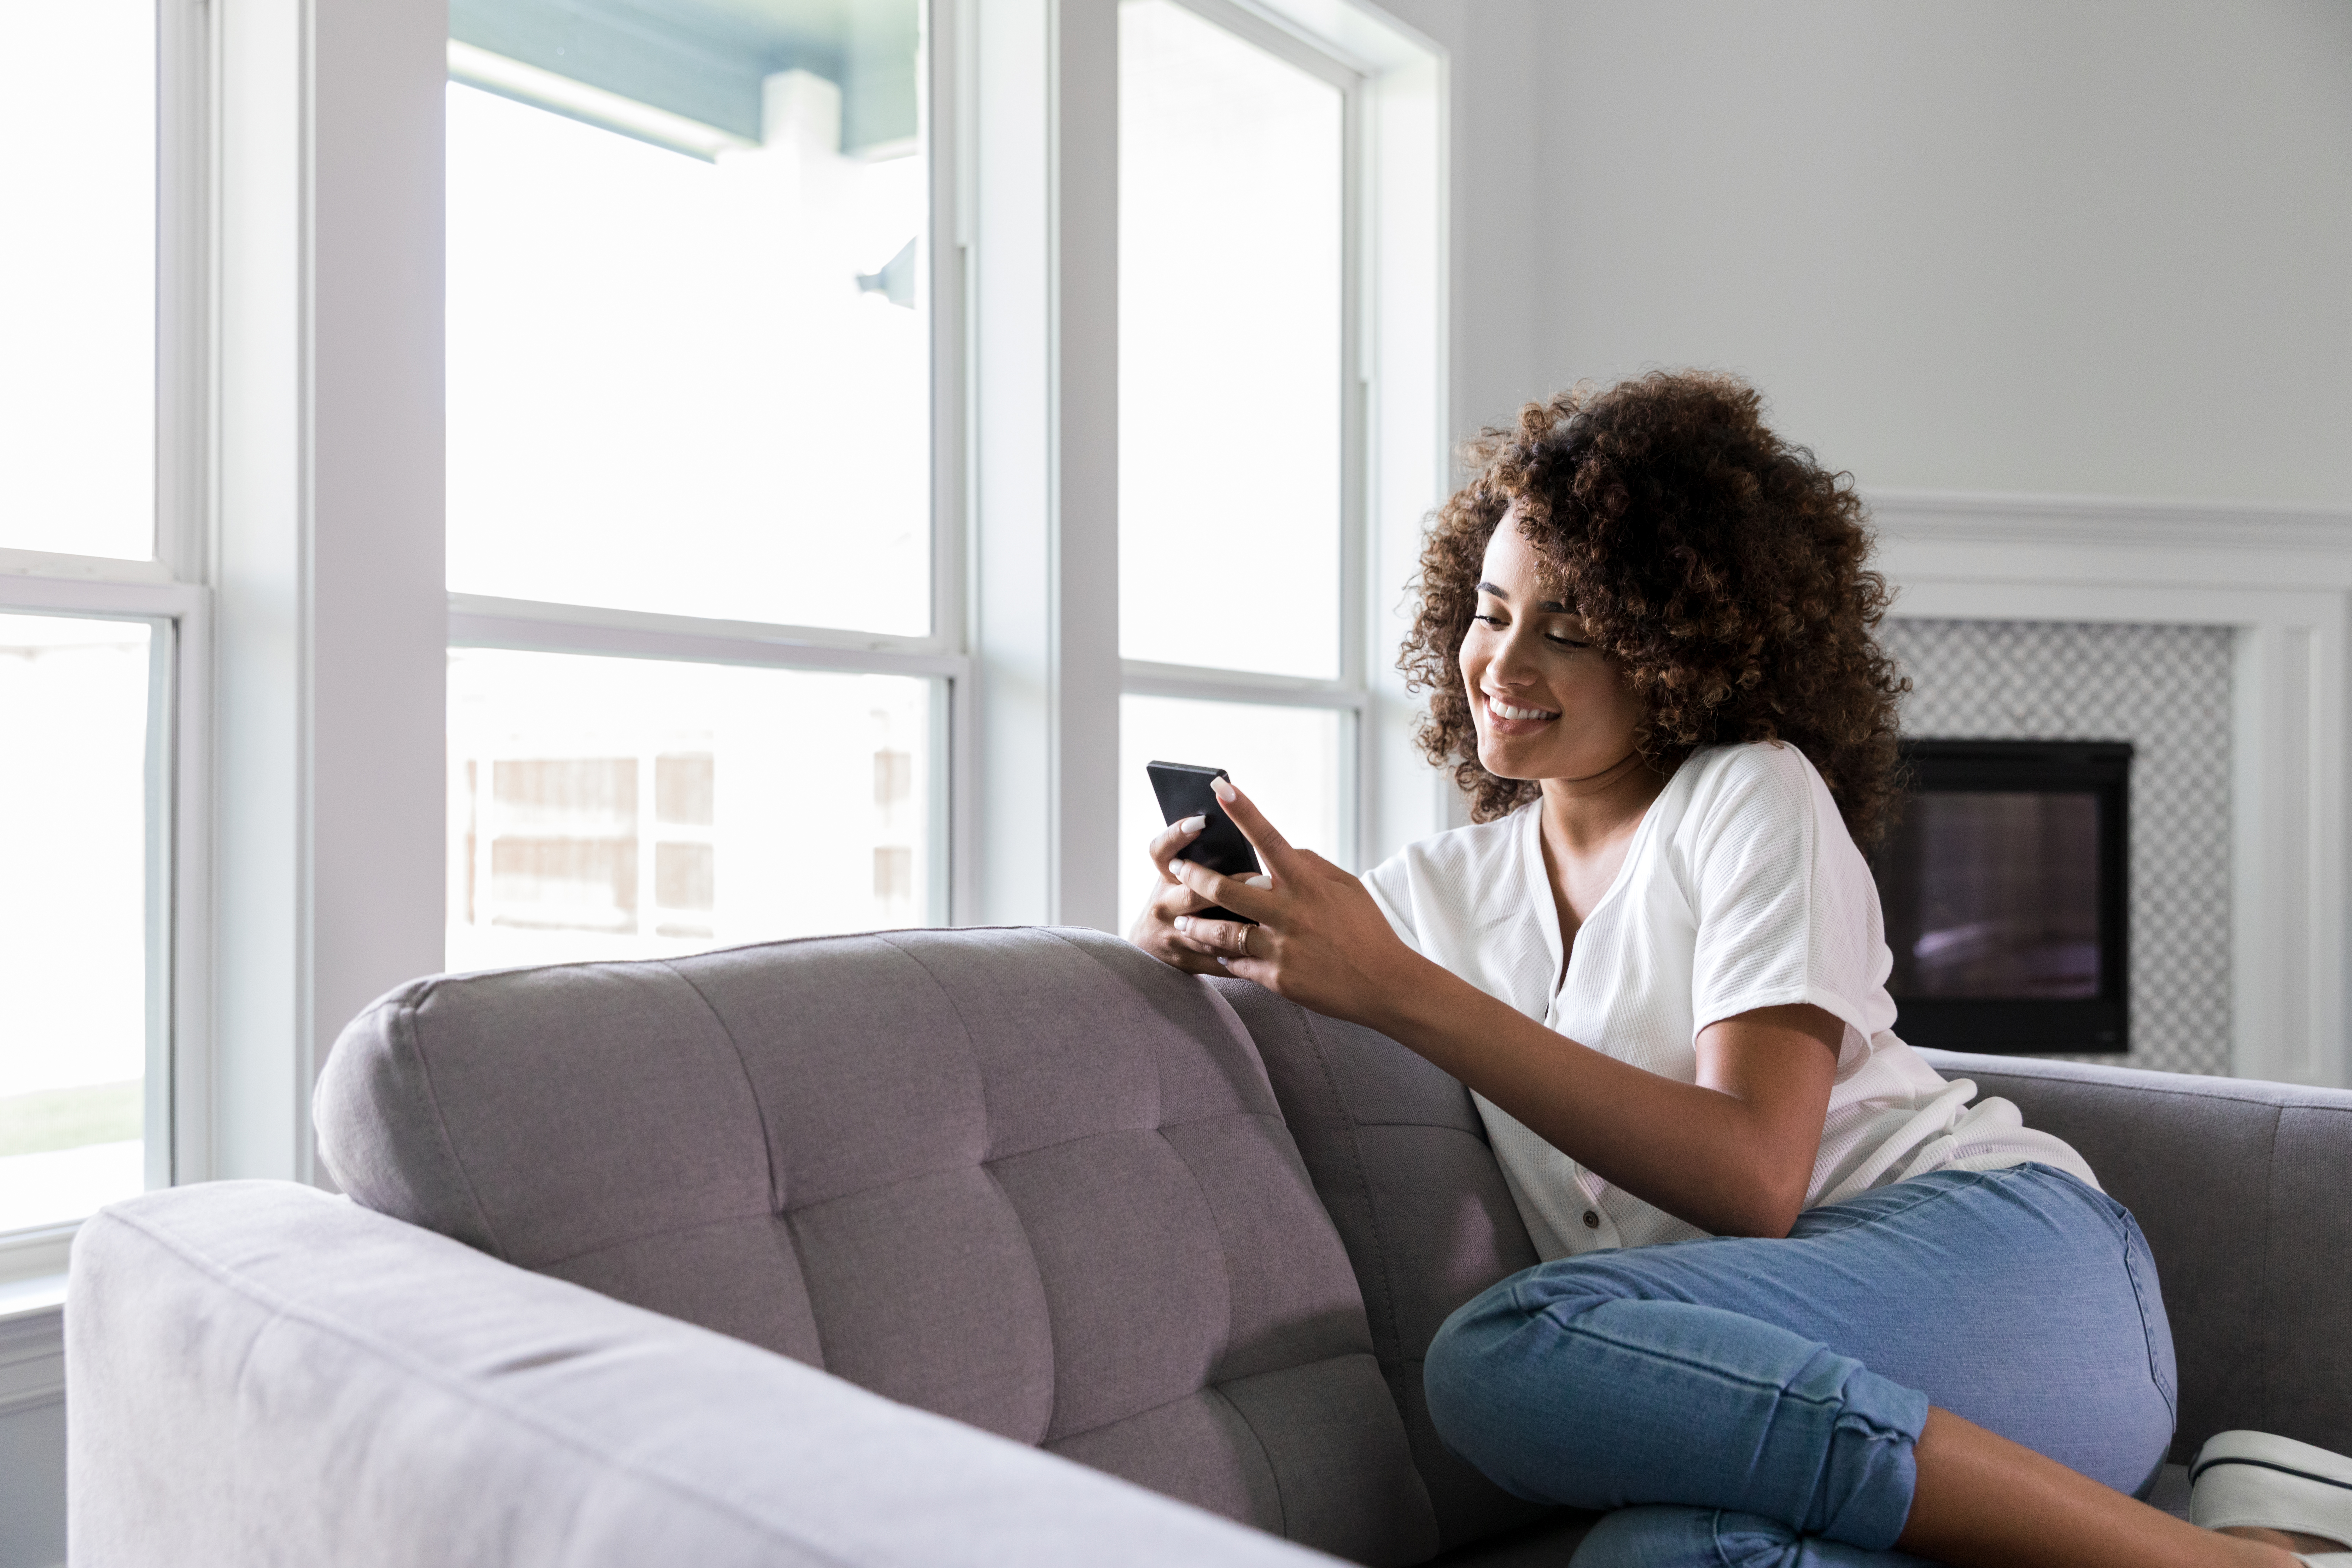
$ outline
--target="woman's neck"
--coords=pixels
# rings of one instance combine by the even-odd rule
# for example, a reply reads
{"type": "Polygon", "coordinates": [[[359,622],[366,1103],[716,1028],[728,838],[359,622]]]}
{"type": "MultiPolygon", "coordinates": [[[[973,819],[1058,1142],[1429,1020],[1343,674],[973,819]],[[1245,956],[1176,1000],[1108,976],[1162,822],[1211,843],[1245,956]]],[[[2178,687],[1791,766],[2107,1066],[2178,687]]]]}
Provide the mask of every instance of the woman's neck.
{"type": "Polygon", "coordinates": [[[1600,772],[1578,778],[1548,778],[1541,781],[1542,827],[1545,838],[1556,851],[1579,858],[1611,846],[1632,830],[1664,786],[1673,770],[1657,768],[1636,751],[1600,772]]]}

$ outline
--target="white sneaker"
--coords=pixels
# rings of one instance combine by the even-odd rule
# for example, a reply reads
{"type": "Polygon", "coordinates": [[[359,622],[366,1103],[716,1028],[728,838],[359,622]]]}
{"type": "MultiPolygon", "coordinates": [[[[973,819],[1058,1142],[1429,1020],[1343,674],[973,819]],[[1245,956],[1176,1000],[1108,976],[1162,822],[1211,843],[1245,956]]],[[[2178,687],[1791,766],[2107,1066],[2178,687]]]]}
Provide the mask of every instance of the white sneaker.
{"type": "MultiPolygon", "coordinates": [[[[2297,1441],[2262,1432],[2236,1430],[2216,1434],[2203,1446],[2190,1468],[2190,1520],[2201,1528],[2260,1527],[2314,1535],[2352,1545],[2352,1458],[2297,1441]]],[[[2352,1551],[2305,1555],[2304,1561],[2331,1568],[2352,1568],[2352,1551]]]]}

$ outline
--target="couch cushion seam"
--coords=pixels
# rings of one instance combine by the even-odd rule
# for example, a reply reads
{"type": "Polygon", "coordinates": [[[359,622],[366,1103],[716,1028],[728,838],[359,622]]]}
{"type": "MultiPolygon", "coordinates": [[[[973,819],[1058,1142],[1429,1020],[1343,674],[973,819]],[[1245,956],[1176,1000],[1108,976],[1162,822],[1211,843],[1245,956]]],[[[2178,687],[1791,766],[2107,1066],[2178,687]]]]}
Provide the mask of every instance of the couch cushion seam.
{"type": "Polygon", "coordinates": [[[1189,1399],[1213,1394],[1220,1394],[1223,1384],[1248,1381],[1259,1377],[1332,1364],[1369,1354],[1362,1351],[1348,1351],[1258,1373],[1204,1383],[1197,1388],[1186,1390],[1141,1408],[1115,1416],[1079,1430],[1053,1436],[1040,1445],[1049,1450],[1181,1404],[1189,1399]]]}
{"type": "Polygon", "coordinates": [[[877,939],[912,962],[947,1004],[965,1040],[968,1058],[978,1091],[984,1123],[981,1163],[985,1164],[991,1157],[997,1125],[991,1102],[990,1083],[971,1026],[957,997],[921,957],[890,934],[877,934],[877,939]]]}
{"type": "MultiPolygon", "coordinates": [[[[997,1156],[989,1156],[967,1163],[943,1164],[889,1177],[775,1210],[761,1210],[771,1217],[784,1218],[909,1184],[970,1170],[989,1170],[999,1164],[1016,1162],[1098,1138],[1121,1135],[1145,1136],[1213,1124],[1221,1121],[1250,1120],[1288,1130],[1279,1116],[1263,1111],[1229,1111],[1156,1127],[1112,1127],[1082,1133],[997,1156]]],[[[692,1229],[752,1216],[751,1210],[741,1214],[694,1220],[680,1226],[654,1227],[609,1243],[600,1243],[551,1263],[662,1235],[673,1229],[692,1229]]],[[[547,1265],[532,1264],[519,1267],[541,1268],[547,1265]]]]}
{"type": "MultiPolygon", "coordinates": [[[[1097,954],[1058,930],[1046,927],[1039,928],[1042,932],[1084,958],[1118,985],[1133,990],[1132,983],[1114,971],[1097,954]]],[[[1153,1131],[1164,1127],[1168,1098],[1164,1062],[1159,1050],[1149,1050],[1152,1069],[1154,1101],[1152,1111],[1153,1131]]]]}
{"type": "MultiPolygon", "coordinates": [[[[874,933],[874,938],[914,964],[947,1004],[965,1038],[968,1058],[977,1089],[982,1118],[982,1157],[972,1167],[951,1165],[898,1180],[911,1180],[975,1167],[986,1174],[986,1151],[992,1142],[994,1123],[988,1100],[988,1085],[970,1028],[960,1007],[934,972],[915,954],[885,933],[874,933]]],[[[812,1328],[815,1334],[820,1359],[829,1360],[825,1343],[827,1337],[817,1299],[817,1290],[808,1290],[812,1328]]],[[[800,1239],[792,1216],[802,1211],[789,1208],[780,1211],[777,1216],[784,1221],[787,1239],[797,1261],[800,1254],[800,1239]]],[[[1027,1246],[1026,1227],[1009,1197],[991,1174],[988,1179],[1013,1215],[1027,1246]]],[[[898,1184],[896,1181],[877,1184],[861,1191],[875,1191],[898,1184]]],[[[848,1197],[856,1194],[844,1194],[835,1197],[848,1197]]],[[[1034,1247],[1031,1258],[1034,1268],[1034,1247]]],[[[804,1207],[818,1206],[814,1203],[804,1207]]]]}
{"type": "Polygon", "coordinates": [[[2273,1292],[2271,1271],[2272,1239],[2275,1226],[2279,1153],[2285,1106],[2276,1106],[2265,1168],[2262,1261],[2258,1275],[2257,1317],[2258,1373],[2262,1418],[2266,1428],[2273,1425],[2270,1399],[2271,1375],[2271,1300],[2273,1292]]]}
{"type": "Polygon", "coordinates": [[[1374,1348],[1376,1356],[1384,1339],[1392,1352],[1402,1351],[1388,1237],[1366,1171],[1356,1121],[1315,1023],[1316,1014],[1285,999],[1298,1012],[1317,1063],[1340,1116],[1349,1163],[1364,1205],[1381,1292],[1385,1323],[1375,1331],[1374,1348]]]}
{"type": "Polygon", "coordinates": [[[1218,1385],[1205,1385],[1204,1392],[1221,1402],[1234,1414],[1257,1447],[1275,1491],[1280,1534],[1286,1539],[1290,1539],[1286,1501],[1279,1470],[1263,1436],[1240,1405],[1218,1385]]]}
{"type": "Polygon", "coordinates": [[[691,991],[721,1032],[736,1059],[747,1095],[751,1099],[761,1134],[761,1150],[767,1168],[767,1182],[772,1215],[782,1215],[785,1205],[782,1176],[776,1165],[773,1133],[767,1116],[765,1104],[751,1074],[746,1055],[729,1024],[710,998],[692,977],[680,969],[674,961],[662,960],[663,966],[691,991]]]}
{"type": "Polygon", "coordinates": [[[585,1247],[563,1256],[525,1263],[512,1258],[505,1260],[534,1273],[541,1273],[584,1259],[634,1247],[647,1241],[678,1237],[751,1221],[763,1221],[772,1225],[783,1216],[772,1209],[762,1209],[659,1226],[637,1232],[617,1239],[585,1247]]]}
{"type": "Polygon", "coordinates": [[[1013,1215],[1036,1289],[1046,1334],[1048,1389],[1043,1426],[1035,1438],[1029,1440],[1031,1447],[1043,1447],[1052,1426],[1059,1394],[1059,1354],[1052,1300],[1045,1284],[1034,1239],[1020,1207],[986,1161],[978,1167],[1009,1213],[1013,1215]]]}
{"type": "Polygon", "coordinates": [[[1234,1306],[1235,1290],[1230,1251],[1215,1205],[1185,1152],[1166,1138],[1166,1129],[1153,1129],[1152,1137],[1179,1163],[1209,1220],[1211,1229],[1217,1238],[1217,1255],[1223,1284],[1223,1324],[1216,1352],[1203,1387],[1216,1381],[1215,1373],[1231,1355],[1234,1348],[1234,1306]]]}
{"type": "MultiPolygon", "coordinates": [[[[501,1237],[457,1149],[438,1099],[432,1071],[415,1026],[416,1002],[409,1002],[395,1008],[394,1016],[418,1068],[436,1126],[475,1213],[501,1260],[511,1258],[511,1252],[501,1237]]],[[[421,994],[428,996],[436,986],[429,982],[421,994]]]]}

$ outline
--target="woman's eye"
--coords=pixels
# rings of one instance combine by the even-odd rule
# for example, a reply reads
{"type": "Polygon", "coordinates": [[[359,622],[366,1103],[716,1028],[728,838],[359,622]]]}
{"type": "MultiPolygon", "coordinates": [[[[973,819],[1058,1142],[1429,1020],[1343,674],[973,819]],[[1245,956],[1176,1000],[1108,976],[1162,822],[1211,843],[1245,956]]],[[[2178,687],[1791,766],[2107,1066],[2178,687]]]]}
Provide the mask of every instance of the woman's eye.
{"type": "Polygon", "coordinates": [[[1556,646],[1576,649],[1590,648],[1592,645],[1588,641],[1579,640],[1553,634],[1547,634],[1547,640],[1556,646]]]}
{"type": "Polygon", "coordinates": [[[1481,614],[1474,616],[1473,620],[1494,626],[1500,627],[1506,625],[1504,618],[1498,616],[1481,614]]]}

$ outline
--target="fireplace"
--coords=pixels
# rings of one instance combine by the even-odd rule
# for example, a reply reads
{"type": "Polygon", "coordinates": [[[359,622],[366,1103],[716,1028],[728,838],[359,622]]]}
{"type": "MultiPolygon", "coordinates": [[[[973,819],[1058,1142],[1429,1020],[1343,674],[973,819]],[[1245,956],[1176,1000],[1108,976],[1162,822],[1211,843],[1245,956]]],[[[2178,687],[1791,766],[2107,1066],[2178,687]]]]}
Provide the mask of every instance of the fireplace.
{"type": "Polygon", "coordinates": [[[2123,742],[1911,740],[1903,748],[1911,792],[1900,819],[1873,859],[1894,963],[1887,986],[1899,1009],[1895,1031],[1912,1045],[1998,1053],[2119,1053],[2127,1050],[2128,784],[2133,748],[2123,742]]]}

